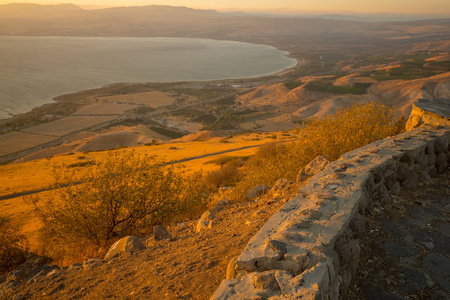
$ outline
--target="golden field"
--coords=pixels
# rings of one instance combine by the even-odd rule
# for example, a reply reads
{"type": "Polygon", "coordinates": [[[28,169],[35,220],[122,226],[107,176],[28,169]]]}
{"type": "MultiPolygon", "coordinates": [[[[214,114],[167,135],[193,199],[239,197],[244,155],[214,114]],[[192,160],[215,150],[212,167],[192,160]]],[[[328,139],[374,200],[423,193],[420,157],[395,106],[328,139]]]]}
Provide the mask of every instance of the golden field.
{"type": "MultiPolygon", "coordinates": [[[[278,133],[278,139],[274,139],[274,133],[252,133],[226,138],[213,138],[207,141],[189,142],[175,142],[156,145],[141,146],[119,149],[111,151],[136,151],[137,154],[154,156],[158,160],[168,162],[187,159],[192,159],[175,164],[184,167],[187,174],[198,171],[208,172],[218,169],[220,166],[208,162],[222,156],[249,156],[254,154],[260,145],[270,142],[294,138],[286,133],[282,138],[278,133]],[[238,150],[244,147],[250,148],[238,150]],[[216,154],[224,151],[228,152],[216,154]]],[[[91,161],[100,161],[107,151],[72,153],[59,155],[47,158],[20,163],[14,163],[0,166],[0,179],[3,183],[0,187],[0,196],[11,195],[18,193],[50,188],[54,182],[53,175],[53,167],[60,165],[73,165],[91,161]]],[[[24,201],[23,196],[0,201],[0,215],[10,218],[11,223],[20,227],[22,232],[28,236],[32,249],[37,243],[37,231],[41,225],[34,215],[31,206],[24,201]]],[[[81,176],[88,168],[84,166],[74,166],[73,170],[81,176]]],[[[49,191],[39,192],[39,196],[48,195],[49,191]]]]}

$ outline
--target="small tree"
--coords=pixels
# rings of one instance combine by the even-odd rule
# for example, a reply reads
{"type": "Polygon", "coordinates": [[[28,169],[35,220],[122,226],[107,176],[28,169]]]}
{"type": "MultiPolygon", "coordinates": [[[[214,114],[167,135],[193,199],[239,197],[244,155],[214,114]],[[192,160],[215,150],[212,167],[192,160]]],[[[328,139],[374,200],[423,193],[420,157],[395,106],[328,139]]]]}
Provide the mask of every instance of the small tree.
{"type": "Polygon", "coordinates": [[[55,168],[55,190],[49,198],[29,198],[34,206],[38,215],[44,223],[44,228],[48,235],[67,245],[74,242],[93,244],[98,247],[113,238],[122,236],[126,234],[136,234],[144,230],[148,231],[150,226],[160,223],[165,223],[181,210],[188,209],[194,200],[200,203],[205,201],[197,191],[172,167],[167,167],[163,164],[147,156],[139,156],[134,151],[128,152],[120,152],[116,151],[107,153],[105,158],[89,168],[86,174],[80,177],[71,169],[64,165],[55,168]],[[190,193],[195,190],[198,197],[194,199],[190,193]]]}

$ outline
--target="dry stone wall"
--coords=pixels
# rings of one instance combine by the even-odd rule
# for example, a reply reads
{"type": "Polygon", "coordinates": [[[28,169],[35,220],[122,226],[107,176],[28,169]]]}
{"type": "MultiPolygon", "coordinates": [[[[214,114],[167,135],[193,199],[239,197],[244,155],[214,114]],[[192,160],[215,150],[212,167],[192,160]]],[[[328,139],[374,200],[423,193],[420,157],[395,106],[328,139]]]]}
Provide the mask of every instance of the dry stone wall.
{"type": "Polygon", "coordinates": [[[250,241],[241,255],[231,261],[227,271],[227,277],[210,299],[342,299],[346,294],[359,262],[360,246],[359,239],[365,230],[365,216],[372,203],[377,201],[389,202],[404,189],[410,189],[416,187],[420,181],[427,179],[447,170],[450,162],[449,142],[450,138],[450,127],[434,127],[427,125],[400,135],[379,141],[345,154],[338,160],[328,165],[324,171],[312,177],[307,185],[302,187],[297,197],[286,203],[264,226],[250,241]]]}

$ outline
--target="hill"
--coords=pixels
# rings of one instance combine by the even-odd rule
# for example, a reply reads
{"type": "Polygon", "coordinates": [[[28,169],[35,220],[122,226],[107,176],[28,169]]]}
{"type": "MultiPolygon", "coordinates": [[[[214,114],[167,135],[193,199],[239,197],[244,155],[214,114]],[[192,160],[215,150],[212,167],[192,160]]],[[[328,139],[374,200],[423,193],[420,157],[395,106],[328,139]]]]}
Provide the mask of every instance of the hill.
{"type": "Polygon", "coordinates": [[[72,5],[43,6],[27,4],[0,5],[0,35],[18,35],[101,36],[178,37],[208,38],[269,44],[294,53],[312,50],[325,49],[323,44],[334,44],[329,50],[344,49],[348,51],[363,49],[369,50],[378,47],[400,46],[406,48],[411,43],[445,39],[448,35],[450,19],[383,23],[370,23],[341,20],[330,20],[318,18],[284,17],[227,14],[209,10],[199,10],[182,7],[160,6],[121,7],[92,10],[84,10],[72,5]],[[407,44],[404,37],[407,37],[407,44]]]}

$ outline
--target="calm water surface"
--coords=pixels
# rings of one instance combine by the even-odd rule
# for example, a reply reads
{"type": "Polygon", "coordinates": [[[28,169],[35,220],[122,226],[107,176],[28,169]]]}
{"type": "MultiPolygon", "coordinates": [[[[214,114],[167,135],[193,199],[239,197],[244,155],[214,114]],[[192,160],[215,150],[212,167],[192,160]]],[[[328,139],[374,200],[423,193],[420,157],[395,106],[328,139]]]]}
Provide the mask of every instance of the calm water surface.
{"type": "Polygon", "coordinates": [[[11,115],[28,111],[33,108],[52,101],[53,96],[102,86],[108,84],[120,82],[157,82],[192,81],[255,77],[270,74],[294,66],[296,61],[286,56],[287,53],[268,46],[235,42],[200,39],[168,38],[89,38],[67,37],[0,37],[0,118],[6,118],[11,115]]]}

